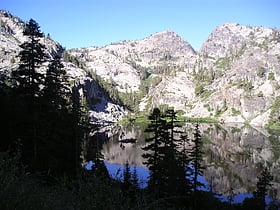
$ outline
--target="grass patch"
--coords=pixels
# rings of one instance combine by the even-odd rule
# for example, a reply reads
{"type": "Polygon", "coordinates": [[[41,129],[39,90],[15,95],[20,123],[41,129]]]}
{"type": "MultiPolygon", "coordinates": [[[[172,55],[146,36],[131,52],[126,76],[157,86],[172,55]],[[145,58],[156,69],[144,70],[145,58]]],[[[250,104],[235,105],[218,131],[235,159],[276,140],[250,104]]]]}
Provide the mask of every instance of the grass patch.
{"type": "Polygon", "coordinates": [[[150,122],[147,116],[143,114],[140,114],[136,116],[127,116],[122,119],[118,121],[118,124],[122,125],[135,124],[145,124],[150,123],[150,122]]]}
{"type": "Polygon", "coordinates": [[[218,123],[218,121],[214,118],[206,117],[204,118],[186,118],[186,122],[195,123],[218,123]]]}

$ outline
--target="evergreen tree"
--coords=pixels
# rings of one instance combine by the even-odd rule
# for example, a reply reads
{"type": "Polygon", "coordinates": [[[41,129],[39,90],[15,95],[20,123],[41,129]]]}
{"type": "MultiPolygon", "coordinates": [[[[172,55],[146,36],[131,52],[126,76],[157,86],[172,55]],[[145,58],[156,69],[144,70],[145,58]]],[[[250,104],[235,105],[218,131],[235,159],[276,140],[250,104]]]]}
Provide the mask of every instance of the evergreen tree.
{"type": "Polygon", "coordinates": [[[39,135],[38,131],[40,107],[40,100],[41,92],[40,90],[43,85],[44,74],[39,71],[42,63],[46,61],[44,51],[45,47],[40,43],[40,39],[43,35],[38,24],[32,18],[25,26],[23,33],[28,40],[19,46],[23,49],[19,52],[20,62],[18,69],[17,69],[12,72],[12,77],[14,92],[14,101],[20,101],[21,103],[14,104],[15,119],[15,124],[18,132],[14,137],[15,139],[19,138],[22,139],[23,145],[23,156],[26,161],[35,163],[37,161],[38,149],[38,143],[39,135]]]}
{"type": "Polygon", "coordinates": [[[169,194],[175,196],[186,196],[189,188],[189,185],[186,178],[186,166],[182,162],[182,154],[181,147],[181,141],[180,136],[183,135],[181,131],[178,131],[178,128],[181,127],[178,123],[177,118],[177,113],[172,109],[167,109],[163,115],[166,120],[166,128],[168,131],[168,136],[165,141],[164,152],[164,158],[163,162],[165,165],[164,169],[168,169],[165,176],[167,178],[166,182],[169,189],[169,194]],[[175,134],[177,134],[177,140],[175,134]]]}
{"type": "Polygon", "coordinates": [[[160,163],[162,159],[162,151],[161,153],[163,141],[162,135],[164,132],[161,126],[162,126],[163,121],[161,118],[161,114],[159,109],[155,108],[152,113],[149,117],[149,119],[151,122],[148,126],[148,128],[144,131],[152,134],[152,136],[151,137],[146,139],[147,145],[141,149],[147,152],[142,155],[145,160],[143,163],[148,167],[150,172],[148,184],[148,187],[150,191],[155,192],[155,193],[157,197],[159,193],[161,193],[159,189],[158,189],[162,183],[160,183],[161,179],[160,168],[160,163]]]}
{"type": "Polygon", "coordinates": [[[139,181],[137,173],[136,167],[135,165],[131,176],[131,181],[133,188],[138,189],[139,187],[139,181]]]}
{"type": "Polygon", "coordinates": [[[31,110],[34,108],[35,98],[40,96],[40,86],[43,84],[44,74],[38,71],[42,64],[42,63],[46,61],[46,57],[44,51],[45,47],[40,43],[40,39],[43,35],[37,22],[32,19],[30,19],[28,23],[26,23],[23,33],[23,35],[27,37],[27,41],[20,45],[22,49],[19,54],[20,59],[20,63],[18,69],[14,70],[12,73],[14,84],[17,89],[24,97],[28,97],[29,103],[30,101],[31,110]]]}
{"type": "Polygon", "coordinates": [[[132,186],[131,179],[132,181],[132,175],[130,170],[130,166],[129,166],[128,162],[126,162],[125,167],[123,171],[123,185],[122,183],[123,189],[122,187],[123,191],[128,191],[132,186]]]}
{"type": "Polygon", "coordinates": [[[199,182],[198,177],[200,174],[202,177],[204,168],[202,165],[202,160],[203,162],[202,156],[203,158],[202,146],[203,144],[200,131],[199,129],[199,125],[197,123],[195,126],[194,134],[193,132],[194,137],[191,141],[193,146],[189,152],[190,163],[192,164],[191,169],[189,176],[191,179],[193,187],[192,187],[194,192],[196,192],[199,186],[203,186],[203,184],[199,182]]]}
{"type": "Polygon", "coordinates": [[[43,171],[47,170],[54,174],[58,174],[59,175],[69,173],[69,175],[75,174],[76,165],[74,165],[76,156],[80,156],[75,153],[76,142],[75,130],[75,123],[73,115],[70,108],[71,99],[70,98],[70,91],[67,86],[67,79],[66,72],[59,56],[55,56],[53,60],[49,64],[47,71],[43,89],[42,90],[41,104],[40,121],[40,133],[42,137],[38,143],[39,157],[37,166],[37,170],[43,171]],[[64,150],[64,156],[60,155],[62,150],[64,150]]]}
{"type": "Polygon", "coordinates": [[[260,210],[265,210],[266,203],[265,202],[265,197],[268,190],[272,185],[271,183],[273,179],[273,177],[270,173],[267,167],[266,167],[262,170],[261,174],[258,178],[257,186],[257,190],[252,194],[254,194],[254,198],[257,200],[258,206],[260,210]]]}
{"type": "Polygon", "coordinates": [[[46,74],[46,77],[44,85],[43,94],[43,96],[45,103],[43,104],[48,105],[49,110],[54,112],[58,112],[59,110],[66,109],[68,105],[66,100],[69,100],[69,94],[70,92],[67,87],[67,79],[66,72],[59,56],[55,56],[55,57],[51,62],[48,67],[46,74]]]}
{"type": "Polygon", "coordinates": [[[2,123],[1,128],[1,136],[0,147],[0,151],[7,151],[12,141],[14,135],[16,131],[13,130],[13,124],[15,121],[15,114],[13,111],[13,107],[14,103],[12,95],[12,89],[7,83],[9,82],[8,78],[6,74],[0,73],[0,114],[2,123]]]}
{"type": "Polygon", "coordinates": [[[80,94],[79,92],[80,86],[77,82],[75,82],[73,88],[72,86],[71,105],[72,105],[71,110],[71,114],[70,114],[72,122],[73,134],[73,149],[75,160],[74,158],[75,167],[74,165],[76,175],[79,175],[78,174],[80,167],[80,160],[81,146],[81,142],[86,141],[88,140],[88,136],[90,131],[89,125],[89,121],[88,108],[86,101],[80,94]]]}
{"type": "Polygon", "coordinates": [[[150,170],[150,174],[148,184],[148,188],[153,194],[156,198],[164,198],[168,204],[173,203],[171,204],[182,205],[185,201],[180,199],[187,195],[188,187],[188,183],[186,178],[186,174],[185,167],[182,163],[178,146],[174,134],[176,133],[175,128],[176,114],[174,111],[170,110],[163,114],[160,113],[159,109],[155,109],[149,118],[151,121],[146,132],[151,132],[152,136],[145,141],[149,144],[142,149],[147,152],[142,156],[145,158],[146,162],[144,162],[150,170]]]}

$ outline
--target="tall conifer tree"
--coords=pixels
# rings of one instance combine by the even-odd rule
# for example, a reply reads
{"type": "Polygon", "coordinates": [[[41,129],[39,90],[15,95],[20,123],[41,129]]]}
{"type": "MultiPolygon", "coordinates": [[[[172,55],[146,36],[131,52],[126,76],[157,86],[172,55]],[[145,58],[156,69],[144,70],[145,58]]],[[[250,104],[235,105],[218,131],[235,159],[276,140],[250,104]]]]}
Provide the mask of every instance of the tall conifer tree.
{"type": "Polygon", "coordinates": [[[258,178],[257,186],[257,190],[253,193],[256,200],[258,204],[258,206],[257,210],[265,210],[266,208],[266,206],[265,197],[268,190],[272,185],[271,183],[273,179],[273,177],[269,171],[267,167],[265,167],[261,172],[260,176],[258,178]]]}
{"type": "Polygon", "coordinates": [[[57,112],[59,110],[66,109],[67,107],[67,97],[69,100],[70,94],[70,92],[67,87],[67,79],[66,72],[59,56],[55,56],[55,57],[51,62],[48,67],[46,74],[46,77],[44,85],[43,94],[45,103],[48,104],[50,109],[57,112]]]}
{"type": "Polygon", "coordinates": [[[202,148],[203,144],[200,131],[199,129],[199,125],[197,124],[196,123],[195,128],[193,135],[192,143],[192,147],[189,153],[190,161],[190,162],[192,165],[190,175],[192,177],[192,181],[193,187],[194,192],[196,192],[199,186],[202,186],[203,184],[199,182],[198,177],[200,174],[202,177],[204,167],[202,166],[203,156],[202,148]]]}
{"type": "Polygon", "coordinates": [[[41,67],[42,63],[46,61],[46,57],[44,51],[45,47],[40,43],[40,38],[42,38],[43,34],[40,30],[40,28],[36,21],[31,18],[28,23],[26,23],[23,33],[23,35],[27,37],[27,41],[20,45],[22,49],[19,54],[20,60],[20,64],[17,70],[13,71],[12,74],[14,81],[15,85],[23,96],[29,98],[30,105],[34,107],[35,97],[40,96],[40,87],[43,83],[44,75],[43,73],[39,72],[39,68],[41,67]]]}
{"type": "Polygon", "coordinates": [[[40,43],[40,39],[43,35],[37,22],[32,19],[30,19],[28,23],[27,22],[23,31],[23,35],[26,37],[26,41],[22,44],[20,46],[22,49],[19,54],[20,62],[18,69],[14,70],[12,73],[13,86],[15,90],[16,101],[17,100],[22,102],[18,104],[16,108],[17,118],[17,129],[19,130],[18,135],[14,138],[19,138],[23,140],[24,152],[26,159],[32,160],[33,164],[37,161],[38,147],[38,125],[39,119],[40,105],[39,101],[41,94],[40,90],[43,85],[44,74],[40,72],[39,68],[46,59],[44,51],[45,47],[40,43]]]}
{"type": "Polygon", "coordinates": [[[173,110],[169,110],[162,114],[161,114],[159,109],[154,109],[154,110],[150,117],[151,123],[146,131],[152,133],[152,137],[149,138],[145,141],[149,144],[142,149],[147,152],[142,156],[147,160],[143,163],[146,164],[150,171],[150,175],[148,184],[148,188],[153,194],[157,198],[164,198],[168,200],[168,203],[175,203],[179,205],[184,201],[179,199],[187,195],[188,189],[189,189],[188,184],[186,177],[186,167],[182,163],[179,149],[177,145],[177,141],[174,134],[178,132],[174,129],[178,126],[175,124],[176,120],[176,112],[173,110]]]}

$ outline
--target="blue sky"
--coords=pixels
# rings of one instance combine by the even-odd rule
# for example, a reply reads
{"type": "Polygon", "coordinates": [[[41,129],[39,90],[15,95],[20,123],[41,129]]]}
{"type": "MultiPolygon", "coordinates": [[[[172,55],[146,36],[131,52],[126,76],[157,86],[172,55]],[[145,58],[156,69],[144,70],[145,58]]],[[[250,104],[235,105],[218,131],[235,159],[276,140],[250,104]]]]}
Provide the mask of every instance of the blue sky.
{"type": "Polygon", "coordinates": [[[258,26],[262,26],[280,29],[280,0],[78,0],[0,0],[0,9],[7,10],[26,21],[32,18],[36,20],[45,34],[49,33],[53,39],[59,42],[68,49],[78,47],[101,46],[123,40],[142,39],[154,33],[162,31],[167,29],[172,30],[189,42],[197,51],[210,34],[214,28],[226,22],[235,22],[243,25],[258,26]]]}

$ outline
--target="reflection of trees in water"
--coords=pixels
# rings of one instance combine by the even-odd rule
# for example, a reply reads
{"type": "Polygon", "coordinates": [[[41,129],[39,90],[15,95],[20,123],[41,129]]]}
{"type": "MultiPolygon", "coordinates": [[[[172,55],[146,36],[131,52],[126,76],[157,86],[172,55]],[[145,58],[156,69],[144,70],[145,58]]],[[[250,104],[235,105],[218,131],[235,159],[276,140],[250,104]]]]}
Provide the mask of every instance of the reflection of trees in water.
{"type": "MultiPolygon", "coordinates": [[[[278,168],[279,170],[279,164],[275,165],[274,156],[270,141],[265,135],[250,127],[244,127],[239,129],[227,127],[225,128],[226,132],[225,138],[221,138],[219,132],[212,130],[207,134],[212,143],[205,146],[206,155],[204,158],[205,164],[207,167],[205,171],[205,177],[216,191],[225,195],[230,195],[230,189],[233,188],[235,193],[240,193],[251,192],[255,189],[257,181],[257,177],[261,170],[260,166],[263,165],[271,166],[269,170],[273,171],[278,168]]],[[[275,183],[275,187],[279,186],[279,183],[275,183]]]]}
{"type": "Polygon", "coordinates": [[[142,165],[142,158],[141,156],[143,152],[142,153],[141,147],[144,143],[144,135],[143,131],[140,127],[136,126],[118,126],[117,125],[118,129],[115,129],[115,133],[111,133],[111,134],[108,138],[108,142],[103,145],[102,152],[105,158],[105,160],[111,163],[115,163],[123,165],[125,165],[126,161],[130,165],[142,165]],[[128,140],[130,139],[134,139],[137,140],[132,142],[128,141],[128,142],[122,140],[128,140]]]}
{"type": "MultiPolygon", "coordinates": [[[[205,154],[203,160],[206,167],[204,174],[205,178],[212,187],[213,191],[228,195],[233,187],[235,193],[251,192],[255,189],[257,181],[257,175],[261,173],[260,164],[269,166],[269,169],[274,176],[276,181],[280,179],[277,177],[280,172],[280,161],[278,157],[279,149],[279,141],[278,136],[266,137],[267,133],[258,131],[250,127],[221,127],[209,124],[200,124],[205,154]]],[[[126,161],[131,165],[142,165],[143,160],[141,156],[143,152],[141,148],[144,144],[144,130],[138,127],[133,127],[118,126],[114,135],[111,131],[109,140],[102,146],[102,153],[106,161],[125,165],[126,161]],[[137,139],[136,143],[128,143],[124,144],[125,148],[123,150],[120,146],[121,135],[127,135],[137,139]]],[[[268,191],[272,197],[278,196],[274,189],[280,189],[280,183],[273,182],[273,190],[268,191]]],[[[188,124],[181,129],[187,131],[190,135],[192,132],[192,125],[188,124]]]]}

